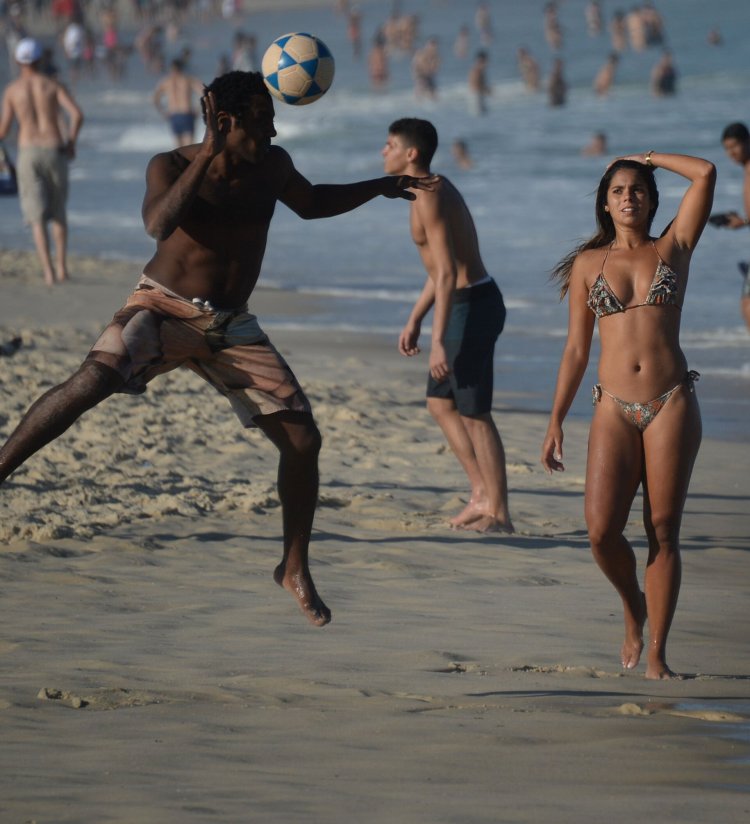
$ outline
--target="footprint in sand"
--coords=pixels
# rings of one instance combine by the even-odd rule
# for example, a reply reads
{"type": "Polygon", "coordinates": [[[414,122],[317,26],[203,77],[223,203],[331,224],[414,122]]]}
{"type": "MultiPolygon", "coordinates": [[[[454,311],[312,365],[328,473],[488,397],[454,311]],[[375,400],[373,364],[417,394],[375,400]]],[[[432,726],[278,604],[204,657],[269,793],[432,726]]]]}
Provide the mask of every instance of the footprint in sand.
{"type": "Polygon", "coordinates": [[[510,668],[511,672],[523,672],[542,674],[559,674],[580,677],[598,678],[611,677],[622,677],[621,673],[613,673],[593,668],[581,666],[570,666],[559,664],[543,666],[532,665],[523,665],[515,666],[510,668]]]}
{"type": "Polygon", "coordinates": [[[123,688],[99,688],[85,695],[50,687],[42,687],[37,695],[38,699],[58,702],[62,705],[78,709],[84,708],[98,711],[111,710],[159,704],[175,703],[181,700],[187,700],[196,696],[187,696],[183,698],[141,690],[135,690],[123,688]]]}
{"type": "Polygon", "coordinates": [[[615,708],[614,713],[630,716],[650,716],[658,714],[689,718],[715,723],[743,723],[748,721],[747,717],[729,711],[713,709],[683,709],[678,706],[661,704],[648,707],[642,706],[635,703],[625,703],[615,708]]]}

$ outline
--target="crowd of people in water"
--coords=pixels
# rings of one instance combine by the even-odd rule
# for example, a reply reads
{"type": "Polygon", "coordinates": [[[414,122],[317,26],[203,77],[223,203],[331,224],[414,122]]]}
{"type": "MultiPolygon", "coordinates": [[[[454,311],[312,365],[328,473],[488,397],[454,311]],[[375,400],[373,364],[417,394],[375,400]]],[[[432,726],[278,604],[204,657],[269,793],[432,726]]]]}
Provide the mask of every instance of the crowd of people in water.
{"type": "MultiPolygon", "coordinates": [[[[217,55],[216,75],[229,69],[258,70],[260,56],[256,33],[244,29],[252,23],[252,14],[244,11],[241,0],[134,0],[127,4],[119,0],[4,0],[0,1],[0,29],[4,37],[11,76],[17,71],[12,58],[16,43],[26,36],[38,36],[40,27],[54,32],[45,57],[48,72],[61,72],[72,86],[103,71],[114,82],[125,77],[131,59],[140,59],[149,72],[158,76],[169,68],[170,59],[177,57],[189,68],[190,48],[183,47],[185,24],[198,20],[207,22],[221,16],[235,29],[226,49],[217,55]]],[[[492,92],[487,73],[491,50],[497,41],[491,5],[481,0],[466,16],[472,18],[458,28],[452,43],[442,43],[428,31],[429,22],[406,9],[406,2],[395,0],[383,21],[366,21],[360,8],[349,0],[334,0],[334,8],[343,23],[354,60],[364,63],[372,90],[387,91],[396,63],[409,65],[417,96],[436,97],[445,48],[450,48],[456,59],[467,62],[466,77],[475,113],[485,112],[485,99],[492,92]],[[371,33],[369,43],[365,44],[365,21],[371,33]]],[[[626,53],[659,50],[652,63],[650,86],[653,95],[674,95],[678,87],[678,72],[669,47],[664,19],[652,2],[647,1],[623,11],[615,10],[608,21],[599,0],[589,0],[580,23],[589,36],[604,43],[603,66],[591,80],[596,95],[607,95],[616,81],[618,64],[626,53]]],[[[550,106],[566,105],[568,93],[564,61],[565,31],[560,21],[557,1],[545,2],[540,20],[549,54],[539,57],[525,44],[517,44],[517,73],[529,93],[544,92],[550,106]],[[544,76],[540,65],[551,57],[550,69],[544,76]]],[[[706,34],[706,42],[714,47],[723,44],[721,32],[715,28],[706,34]]]]}

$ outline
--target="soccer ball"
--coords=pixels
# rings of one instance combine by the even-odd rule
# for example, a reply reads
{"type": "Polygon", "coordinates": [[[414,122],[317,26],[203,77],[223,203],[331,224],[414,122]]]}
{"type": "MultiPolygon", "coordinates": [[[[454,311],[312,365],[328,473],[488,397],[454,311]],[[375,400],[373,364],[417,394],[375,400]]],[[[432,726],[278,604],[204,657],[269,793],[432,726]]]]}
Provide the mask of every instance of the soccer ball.
{"type": "Polygon", "coordinates": [[[262,72],[266,86],[272,95],[283,102],[294,105],[306,105],[320,98],[329,88],[333,80],[335,68],[334,59],[325,44],[315,36],[305,33],[289,33],[277,38],[267,49],[262,60],[262,72]]]}

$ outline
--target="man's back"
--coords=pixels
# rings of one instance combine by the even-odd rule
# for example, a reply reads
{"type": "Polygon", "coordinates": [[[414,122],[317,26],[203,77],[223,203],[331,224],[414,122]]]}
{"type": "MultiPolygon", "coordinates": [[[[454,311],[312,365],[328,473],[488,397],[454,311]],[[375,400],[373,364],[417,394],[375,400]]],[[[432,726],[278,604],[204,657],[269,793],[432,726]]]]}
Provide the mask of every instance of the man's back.
{"type": "Polygon", "coordinates": [[[186,112],[193,111],[192,98],[193,91],[199,92],[198,81],[193,78],[181,73],[170,73],[163,81],[160,87],[162,92],[167,97],[167,105],[169,113],[186,112]]]}
{"type": "Polygon", "coordinates": [[[412,237],[420,252],[424,266],[432,278],[436,264],[429,242],[429,224],[442,224],[449,240],[456,271],[456,288],[462,288],[485,277],[487,273],[480,255],[478,239],[473,219],[461,194],[447,178],[441,176],[440,181],[433,192],[419,192],[411,208],[411,227],[412,237]]]}
{"type": "Polygon", "coordinates": [[[66,141],[60,129],[61,102],[68,96],[63,87],[56,81],[38,72],[24,74],[9,85],[5,93],[5,98],[18,124],[18,147],[33,146],[53,148],[62,146],[66,141]]]}

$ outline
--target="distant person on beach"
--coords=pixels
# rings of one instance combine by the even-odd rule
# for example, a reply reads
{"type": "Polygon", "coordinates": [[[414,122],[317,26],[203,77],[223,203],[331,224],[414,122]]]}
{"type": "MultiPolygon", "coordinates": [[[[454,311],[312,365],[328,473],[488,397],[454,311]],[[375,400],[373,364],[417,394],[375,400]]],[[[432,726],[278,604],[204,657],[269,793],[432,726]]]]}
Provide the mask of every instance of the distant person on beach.
{"type": "Polygon", "coordinates": [[[599,321],[600,360],[593,393],[594,411],[590,429],[585,488],[585,518],[595,561],[620,595],[624,608],[625,638],[621,648],[621,665],[630,671],[640,663],[646,619],[649,625],[646,678],[665,679],[676,677],[667,664],[667,638],[678,599],[681,571],[679,532],[690,477],[701,439],[701,416],[694,388],[697,373],[689,370],[679,342],[681,311],[685,296],[690,259],[710,214],[716,175],[714,164],[699,158],[651,151],[614,160],[600,181],[595,206],[597,233],[558,263],[553,273],[569,303],[568,335],[560,365],[549,424],[540,456],[546,471],[563,471],[563,423],[587,368],[595,323],[599,321]],[[654,177],[656,167],[680,175],[690,182],[673,220],[658,239],[649,234],[659,199],[654,177]],[[638,582],[635,554],[623,533],[639,486],[643,493],[643,519],[649,546],[643,593],[638,582]]]}
{"type": "Polygon", "coordinates": [[[153,94],[153,103],[159,113],[168,120],[173,135],[177,146],[187,146],[193,142],[196,113],[193,104],[194,96],[200,99],[204,88],[202,82],[196,78],[186,74],[183,61],[179,59],[172,59],[170,71],[157,85],[153,94]]]}
{"type": "Polygon", "coordinates": [[[61,37],[63,49],[68,66],[69,75],[71,84],[75,85],[78,81],[84,64],[87,36],[82,14],[77,12],[71,18],[64,30],[61,37]]]}
{"type": "Polygon", "coordinates": [[[562,49],[563,41],[563,32],[559,20],[557,3],[553,0],[545,4],[544,11],[544,30],[545,38],[550,48],[553,52],[558,52],[562,49]]]}
{"type": "Polygon", "coordinates": [[[475,12],[475,26],[479,35],[481,45],[487,48],[491,45],[494,38],[493,26],[490,8],[488,2],[479,2],[475,12]]]}
{"type": "Polygon", "coordinates": [[[242,31],[236,31],[232,39],[232,51],[231,66],[232,70],[247,71],[254,71],[258,69],[257,50],[257,39],[256,35],[242,31]]]}
{"type": "Polygon", "coordinates": [[[412,62],[412,71],[415,87],[415,93],[418,98],[425,97],[434,100],[437,96],[437,76],[441,63],[438,40],[432,37],[427,40],[424,46],[415,53],[412,62]]]}
{"type": "Polygon", "coordinates": [[[627,27],[624,13],[620,10],[616,10],[610,23],[609,28],[610,37],[613,50],[619,53],[625,51],[627,44],[627,27]]]}
{"type": "Polygon", "coordinates": [[[677,93],[677,72],[670,50],[664,50],[661,57],[657,62],[654,67],[651,74],[651,89],[654,96],[659,97],[671,96],[677,93]]]}
{"type": "Polygon", "coordinates": [[[553,66],[547,81],[548,104],[552,107],[559,107],[565,105],[567,101],[567,93],[568,89],[567,82],[564,75],[564,61],[560,58],[556,58],[553,62],[553,66]]]}
{"type": "Polygon", "coordinates": [[[348,9],[347,16],[347,37],[352,48],[352,55],[355,60],[360,60],[362,53],[362,12],[356,7],[348,9]]]}
{"type": "Polygon", "coordinates": [[[591,37],[597,37],[601,35],[603,30],[603,24],[601,4],[598,0],[591,0],[587,4],[584,12],[587,28],[588,35],[591,37]]]}
{"type": "Polygon", "coordinates": [[[601,97],[607,96],[614,82],[620,58],[618,52],[612,52],[595,77],[593,84],[593,88],[596,94],[601,97]]]}
{"type": "Polygon", "coordinates": [[[592,135],[591,141],[582,148],[581,153],[584,156],[602,156],[608,153],[608,142],[606,132],[597,132],[592,135]]]}
{"type": "Polygon", "coordinates": [[[202,101],[206,126],[203,142],[154,156],[148,165],[142,214],[147,233],[157,241],[156,250],[135,290],[102,334],[78,371],[66,382],[48,391],[33,404],[0,452],[0,482],[34,453],[67,430],[83,413],[117,392],[141,395],[155,376],[184,365],[199,375],[226,397],[244,427],[258,427],[280,452],[278,492],[282,507],[284,541],[283,558],[273,574],[277,583],[292,594],[308,619],[317,626],[329,622],[331,613],[317,593],[308,566],[308,547],[318,492],[318,456],[321,440],[309,403],[294,375],[246,307],[260,274],[270,223],[278,201],[305,219],[331,217],[354,209],[378,196],[412,199],[416,196],[410,190],[434,185],[434,181],[402,175],[343,185],[311,185],[296,169],[288,152],[270,142],[275,135],[274,106],[260,73],[231,72],[212,81],[202,101]]]}
{"type": "Polygon", "coordinates": [[[469,152],[468,146],[465,140],[461,139],[457,139],[452,143],[451,152],[454,160],[457,166],[464,171],[473,168],[473,161],[469,152]]]}
{"type": "Polygon", "coordinates": [[[633,51],[638,52],[642,51],[647,47],[646,24],[646,19],[643,11],[640,6],[634,6],[627,14],[625,18],[625,23],[628,34],[630,45],[633,51]]]}
{"type": "MultiPolygon", "coordinates": [[[[461,195],[448,179],[441,176],[434,189],[418,191],[410,209],[411,233],[427,273],[425,284],[399,337],[399,352],[410,357],[420,353],[418,343],[423,319],[432,308],[433,315],[426,405],[441,429],[468,478],[471,496],[463,511],[450,520],[452,527],[483,532],[514,532],[509,512],[505,455],[502,441],[491,415],[493,384],[493,358],[495,342],[504,327],[505,311],[502,295],[481,260],[474,222],[461,195]]],[[[430,165],[438,144],[437,132],[430,122],[407,117],[391,124],[383,154],[386,174],[419,177],[431,174],[430,165]]]]}
{"type": "Polygon", "coordinates": [[[468,56],[470,44],[470,27],[466,24],[464,24],[460,27],[453,45],[453,52],[455,57],[460,60],[464,60],[468,56]]]}
{"type": "Polygon", "coordinates": [[[474,62],[470,70],[468,78],[468,83],[470,98],[470,109],[472,114],[479,115],[487,114],[487,97],[491,95],[492,90],[487,77],[487,69],[489,61],[488,51],[481,50],[476,53],[474,62]]]}
{"type": "MultiPolygon", "coordinates": [[[[750,131],[744,123],[734,122],[724,128],[721,138],[721,142],[728,157],[734,162],[743,167],[743,203],[744,217],[736,211],[714,214],[708,219],[713,225],[730,229],[750,229],[750,131]]],[[[741,312],[747,326],[750,330],[750,263],[743,261],[738,264],[743,279],[743,283],[740,302],[741,312]]]]}
{"type": "Polygon", "coordinates": [[[540,88],[540,71],[538,63],[526,46],[520,46],[517,50],[517,65],[525,87],[526,91],[534,93],[538,92],[540,88]]]}
{"type": "Polygon", "coordinates": [[[17,174],[21,209],[26,222],[31,226],[35,247],[41,263],[45,282],[49,286],[68,280],[67,257],[67,243],[68,237],[66,208],[68,191],[68,165],[75,158],[76,142],[83,123],[83,113],[69,91],[55,79],[44,74],[40,69],[44,52],[38,41],[26,37],[16,45],[15,58],[21,74],[5,88],[0,115],[0,141],[5,138],[15,120],[18,130],[17,174]],[[51,258],[48,231],[49,223],[55,248],[55,264],[51,258]]]}
{"type": "Polygon", "coordinates": [[[377,91],[381,91],[385,89],[388,83],[389,77],[389,63],[386,45],[386,40],[381,28],[375,35],[367,58],[370,83],[372,88],[377,91]]]}

